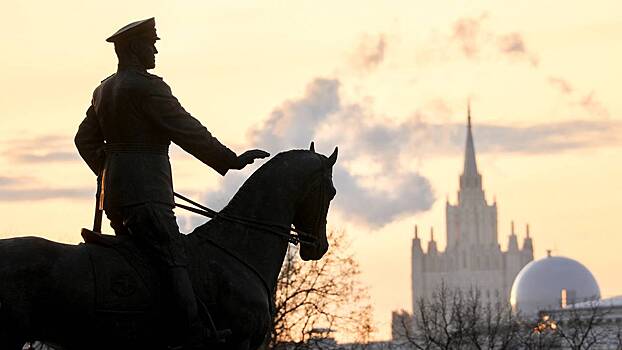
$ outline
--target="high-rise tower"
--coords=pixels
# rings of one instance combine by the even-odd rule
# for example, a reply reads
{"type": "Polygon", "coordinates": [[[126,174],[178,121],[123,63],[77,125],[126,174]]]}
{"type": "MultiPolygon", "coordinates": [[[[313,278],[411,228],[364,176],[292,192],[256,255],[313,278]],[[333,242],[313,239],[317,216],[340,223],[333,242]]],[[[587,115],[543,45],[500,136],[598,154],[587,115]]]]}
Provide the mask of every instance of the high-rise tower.
{"type": "Polygon", "coordinates": [[[478,170],[472,126],[470,103],[467,114],[466,140],[463,171],[460,178],[456,204],[451,204],[447,199],[446,208],[446,247],[444,251],[439,250],[433,236],[424,253],[417,227],[412,244],[412,294],[413,312],[416,313],[419,300],[430,298],[443,282],[448,288],[459,288],[465,290],[475,288],[479,290],[483,301],[509,301],[510,290],[514,278],[521,268],[533,259],[533,243],[527,226],[526,237],[520,249],[513,222],[508,241],[508,251],[502,251],[498,242],[497,209],[496,201],[488,203],[482,183],[482,177],[478,170]]]}

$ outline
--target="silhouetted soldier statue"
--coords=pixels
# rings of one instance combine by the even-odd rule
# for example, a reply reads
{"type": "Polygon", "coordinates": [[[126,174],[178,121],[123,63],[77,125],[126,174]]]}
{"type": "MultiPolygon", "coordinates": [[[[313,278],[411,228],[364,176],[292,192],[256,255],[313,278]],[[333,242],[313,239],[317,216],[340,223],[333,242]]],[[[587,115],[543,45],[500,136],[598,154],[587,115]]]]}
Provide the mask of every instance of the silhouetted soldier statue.
{"type": "Polygon", "coordinates": [[[153,255],[164,276],[164,285],[168,287],[178,319],[172,320],[172,324],[181,324],[184,331],[183,349],[202,349],[203,344],[212,336],[199,317],[196,299],[186,265],[186,256],[174,214],[174,199],[171,169],[168,154],[169,144],[173,142],[224,176],[229,169],[241,169],[255,160],[269,156],[266,152],[259,150],[246,151],[239,156],[221,143],[196,119],[185,111],[162,78],[146,72],[155,67],[156,41],[155,19],[152,18],[132,23],[122,28],[106,40],[113,43],[119,61],[117,72],[106,79],[95,89],[91,103],[75,137],[75,143],[81,156],[94,173],[98,175],[100,183],[100,202],[117,235],[131,235],[153,255]]]}

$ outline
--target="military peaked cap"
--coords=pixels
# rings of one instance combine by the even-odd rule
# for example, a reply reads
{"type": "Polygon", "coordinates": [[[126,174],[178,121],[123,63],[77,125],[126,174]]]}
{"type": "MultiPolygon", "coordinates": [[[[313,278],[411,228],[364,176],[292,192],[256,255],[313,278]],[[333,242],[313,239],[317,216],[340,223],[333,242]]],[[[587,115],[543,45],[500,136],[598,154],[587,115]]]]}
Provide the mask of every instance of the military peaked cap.
{"type": "Polygon", "coordinates": [[[120,29],[110,37],[105,40],[108,42],[112,42],[112,43],[133,38],[139,37],[143,37],[156,40],[161,39],[156,35],[155,22],[155,18],[152,17],[148,19],[137,21],[129,24],[120,29]]]}

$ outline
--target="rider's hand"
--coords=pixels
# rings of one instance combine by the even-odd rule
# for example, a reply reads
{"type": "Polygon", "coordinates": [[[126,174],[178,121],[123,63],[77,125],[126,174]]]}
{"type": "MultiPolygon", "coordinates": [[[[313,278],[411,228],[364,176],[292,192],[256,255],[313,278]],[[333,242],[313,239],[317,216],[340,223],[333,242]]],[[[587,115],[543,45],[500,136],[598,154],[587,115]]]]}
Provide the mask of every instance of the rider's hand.
{"type": "Polygon", "coordinates": [[[269,153],[262,150],[254,149],[253,150],[249,150],[245,152],[238,156],[238,165],[233,169],[238,169],[238,170],[242,169],[246,166],[253,163],[255,159],[259,159],[267,157],[271,155],[269,153]]]}

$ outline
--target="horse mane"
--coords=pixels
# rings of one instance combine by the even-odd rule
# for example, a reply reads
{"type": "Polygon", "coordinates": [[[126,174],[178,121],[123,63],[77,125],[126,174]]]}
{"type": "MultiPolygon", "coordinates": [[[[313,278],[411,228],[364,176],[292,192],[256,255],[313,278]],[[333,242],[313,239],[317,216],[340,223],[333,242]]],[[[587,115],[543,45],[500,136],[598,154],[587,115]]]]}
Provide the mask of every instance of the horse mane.
{"type": "MultiPolygon", "coordinates": [[[[221,213],[236,213],[241,207],[257,200],[258,190],[269,191],[279,191],[283,194],[287,193],[290,196],[295,196],[302,191],[302,187],[317,170],[321,169],[323,162],[327,157],[309,150],[300,149],[296,149],[282,152],[276,155],[256,170],[242,185],[227,204],[221,211],[221,213]],[[289,191],[285,190],[288,187],[289,191]]],[[[190,234],[191,236],[211,231],[213,222],[215,221],[211,220],[194,228],[190,234]]],[[[294,200],[291,198],[282,198],[282,200],[294,200]]]]}
{"type": "MultiPolygon", "coordinates": [[[[257,189],[274,188],[276,182],[280,179],[289,179],[302,185],[313,174],[314,170],[321,168],[323,155],[304,149],[295,149],[279,153],[255,171],[241,186],[229,202],[222,210],[227,211],[231,210],[247,200],[246,196],[255,193],[257,189]]],[[[281,187],[288,184],[280,183],[281,187]]]]}

